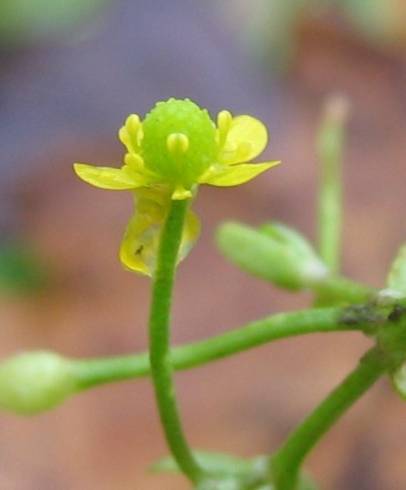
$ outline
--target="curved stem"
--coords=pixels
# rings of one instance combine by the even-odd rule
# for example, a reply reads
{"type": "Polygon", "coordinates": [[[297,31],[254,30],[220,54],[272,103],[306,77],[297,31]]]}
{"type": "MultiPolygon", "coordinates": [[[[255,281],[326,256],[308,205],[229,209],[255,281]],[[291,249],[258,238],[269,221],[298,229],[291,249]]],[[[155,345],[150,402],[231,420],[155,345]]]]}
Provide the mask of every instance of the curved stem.
{"type": "Polygon", "coordinates": [[[282,446],[271,458],[271,477],[276,486],[276,490],[295,490],[300,468],[303,460],[319,440],[344,413],[350,407],[374,384],[387,368],[387,361],[377,348],[373,348],[363,357],[355,370],[333,391],[326,398],[290,435],[282,446]]]}
{"type": "Polygon", "coordinates": [[[202,471],[195,460],[184,435],[176,402],[172,371],[172,365],[170,357],[170,315],[173,287],[178,256],[185,219],[189,202],[185,200],[171,202],[171,206],[161,234],[158,254],[157,265],[153,280],[152,295],[149,323],[149,347],[151,370],[155,391],[155,395],[161,421],[168,445],[179,467],[190,480],[195,483],[202,477],[202,471]]]}
{"type": "MultiPolygon", "coordinates": [[[[376,323],[381,321],[384,311],[377,310],[368,314],[360,309],[332,307],[328,308],[312,309],[295,312],[277,314],[250,323],[244,326],[204,340],[173,348],[170,356],[173,370],[184,370],[235,354],[269,342],[289,337],[320,332],[351,331],[359,331],[368,330],[376,323]]],[[[80,390],[88,389],[101,384],[148,376],[150,372],[150,365],[147,352],[136,355],[77,360],[72,360],[77,380],[77,385],[80,390]]]]}

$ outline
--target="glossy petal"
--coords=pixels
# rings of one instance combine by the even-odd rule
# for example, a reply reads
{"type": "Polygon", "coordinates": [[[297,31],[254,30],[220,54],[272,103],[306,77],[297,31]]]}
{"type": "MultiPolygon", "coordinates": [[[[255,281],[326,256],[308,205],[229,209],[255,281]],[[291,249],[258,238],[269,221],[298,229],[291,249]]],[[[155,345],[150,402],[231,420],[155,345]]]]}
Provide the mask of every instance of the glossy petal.
{"type": "Polygon", "coordinates": [[[161,222],[155,223],[151,220],[149,216],[135,213],[129,222],[120,247],[120,259],[125,268],[146,275],[151,276],[154,270],[156,253],[157,253],[159,235],[162,224],[161,222]]]}
{"type": "Polygon", "coordinates": [[[223,187],[234,186],[247,182],[268,169],[280,163],[279,160],[255,164],[243,164],[228,166],[213,166],[204,174],[200,180],[200,183],[223,187]]]}
{"type": "Polygon", "coordinates": [[[232,118],[232,122],[226,138],[225,144],[221,150],[218,158],[220,163],[231,165],[244,162],[251,160],[260,154],[264,149],[267,143],[268,137],[266,128],[261,121],[249,116],[243,115],[232,118]]]}
{"type": "Polygon", "coordinates": [[[111,167],[98,167],[81,163],[74,163],[74,170],[79,177],[86,182],[96,187],[112,190],[125,190],[134,189],[145,184],[142,178],[132,171],[126,166],[120,169],[111,167]]]}
{"type": "MultiPolygon", "coordinates": [[[[149,276],[153,275],[155,268],[161,230],[164,222],[169,204],[170,196],[159,191],[143,191],[137,192],[137,208],[128,225],[121,244],[120,251],[120,259],[125,268],[138,273],[149,276]]],[[[194,213],[189,211],[187,215],[179,252],[179,261],[186,257],[197,239],[200,231],[200,224],[198,219],[194,213]]]]}

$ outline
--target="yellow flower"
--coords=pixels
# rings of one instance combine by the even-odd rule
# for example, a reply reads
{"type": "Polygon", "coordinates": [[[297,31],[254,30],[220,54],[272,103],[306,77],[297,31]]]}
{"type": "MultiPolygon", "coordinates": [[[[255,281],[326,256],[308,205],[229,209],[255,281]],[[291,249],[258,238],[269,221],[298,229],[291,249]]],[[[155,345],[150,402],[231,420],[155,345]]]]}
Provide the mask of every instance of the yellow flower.
{"type": "MultiPolygon", "coordinates": [[[[160,232],[172,199],[179,200],[193,197],[199,184],[207,184],[221,187],[238,185],[248,181],[279,162],[275,161],[254,164],[247,163],[262,152],[267,142],[267,130],[259,120],[246,115],[234,117],[226,110],[218,114],[216,126],[207,112],[188,99],[180,100],[170,98],[167,102],[158,102],[141,123],[139,115],[131,114],[119,132],[119,138],[127,150],[122,168],[98,167],[82,163],[74,163],[75,172],[82,180],[99,188],[115,190],[132,190],[136,203],[136,211],[130,221],[120,248],[120,259],[126,268],[148,275],[153,273],[160,232]]],[[[193,213],[189,210],[183,234],[179,260],[186,256],[199,234],[199,221],[193,213]]]]}

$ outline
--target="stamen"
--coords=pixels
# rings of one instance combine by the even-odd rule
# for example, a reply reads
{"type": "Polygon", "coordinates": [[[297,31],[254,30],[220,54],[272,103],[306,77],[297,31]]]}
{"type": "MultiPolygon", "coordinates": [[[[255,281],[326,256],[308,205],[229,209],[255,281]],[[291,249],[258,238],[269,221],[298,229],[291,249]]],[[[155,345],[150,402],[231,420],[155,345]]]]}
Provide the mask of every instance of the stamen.
{"type": "Polygon", "coordinates": [[[232,123],[232,115],[229,111],[225,110],[222,110],[217,116],[217,123],[219,139],[218,143],[220,147],[221,148],[225,143],[227,136],[228,133],[232,123]]]}
{"type": "Polygon", "coordinates": [[[225,110],[224,110],[220,112],[219,113],[217,117],[217,124],[218,128],[222,131],[228,131],[228,130],[231,125],[232,119],[232,115],[229,111],[225,110]]]}
{"type": "Polygon", "coordinates": [[[129,149],[130,142],[128,132],[125,126],[121,127],[118,133],[119,140],[130,150],[130,147],[129,149]]]}
{"type": "Polygon", "coordinates": [[[127,117],[125,123],[125,127],[127,131],[128,137],[132,147],[133,151],[138,151],[139,147],[139,132],[141,128],[141,122],[139,116],[136,114],[132,114],[127,117]]]}

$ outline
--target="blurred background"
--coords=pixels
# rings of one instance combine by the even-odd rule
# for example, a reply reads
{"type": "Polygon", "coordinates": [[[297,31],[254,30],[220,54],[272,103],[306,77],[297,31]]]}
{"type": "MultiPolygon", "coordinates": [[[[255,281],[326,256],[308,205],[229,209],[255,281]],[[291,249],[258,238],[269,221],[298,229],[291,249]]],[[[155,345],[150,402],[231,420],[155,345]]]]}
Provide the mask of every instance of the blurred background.
{"type": "MultiPolygon", "coordinates": [[[[213,233],[219,222],[232,218],[256,225],[271,218],[284,221],[314,238],[315,197],[317,174],[314,140],[324,97],[337,90],[350,96],[352,109],[345,163],[345,234],[344,269],[351,277],[382,287],[389,262],[405,236],[406,120],[406,2],[402,0],[231,0],[200,2],[173,0],[2,0],[0,4],[0,352],[3,357],[25,349],[50,348],[69,356],[101,356],[145,350],[149,281],[122,270],[116,252],[132,206],[130,194],[99,191],[82,183],[73,175],[71,163],[78,160],[104,164],[120,163],[123,150],[115,135],[128,112],[143,114],[159,99],[190,97],[214,113],[224,108],[254,115],[265,121],[272,135],[266,157],[283,160],[283,165],[245,186],[227,190],[201,188],[196,206],[203,223],[203,237],[180,270],[174,314],[174,342],[181,343],[213,335],[273,312],[306,307],[309,297],[288,295],[242,273],[223,260],[213,243],[213,233]]],[[[27,419],[0,414],[0,488],[7,490],[133,489],[152,490],[183,490],[189,487],[181,477],[150,475],[147,466],[166,453],[148,379],[101,388],[78,396],[53,412],[27,419]]],[[[176,376],[188,436],[195,447],[252,456],[274,450],[288,432],[351,368],[370,343],[356,334],[331,334],[283,341],[176,376]]],[[[399,490],[406,487],[406,410],[385,379],[363,398],[314,451],[307,465],[326,490],[399,490]]]]}

